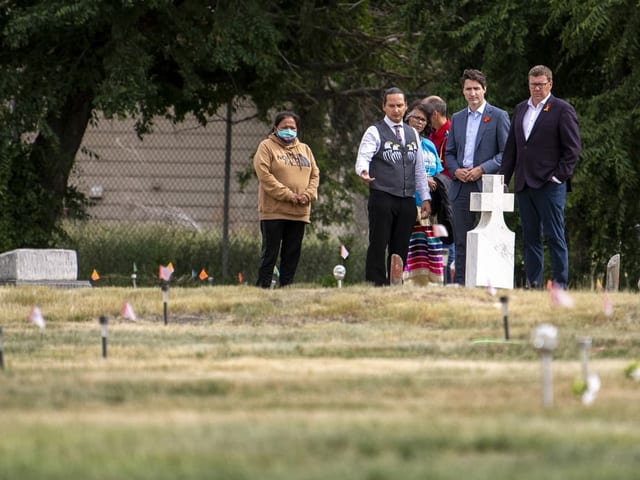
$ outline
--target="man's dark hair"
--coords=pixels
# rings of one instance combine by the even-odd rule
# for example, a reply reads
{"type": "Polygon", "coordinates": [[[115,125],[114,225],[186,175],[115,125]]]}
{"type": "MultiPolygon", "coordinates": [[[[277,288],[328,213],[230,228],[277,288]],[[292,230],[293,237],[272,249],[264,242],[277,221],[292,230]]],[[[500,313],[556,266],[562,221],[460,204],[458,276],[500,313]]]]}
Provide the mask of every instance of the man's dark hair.
{"type": "Polygon", "coordinates": [[[383,99],[383,105],[386,105],[386,102],[389,95],[394,94],[401,94],[406,99],[404,92],[399,88],[397,87],[392,87],[390,88],[389,88],[384,91],[382,101],[383,99]]]}
{"type": "Polygon", "coordinates": [[[465,80],[469,80],[476,81],[482,85],[482,87],[486,89],[487,85],[486,77],[481,71],[474,69],[465,69],[462,75],[461,80],[461,85],[464,86],[465,80]]]}

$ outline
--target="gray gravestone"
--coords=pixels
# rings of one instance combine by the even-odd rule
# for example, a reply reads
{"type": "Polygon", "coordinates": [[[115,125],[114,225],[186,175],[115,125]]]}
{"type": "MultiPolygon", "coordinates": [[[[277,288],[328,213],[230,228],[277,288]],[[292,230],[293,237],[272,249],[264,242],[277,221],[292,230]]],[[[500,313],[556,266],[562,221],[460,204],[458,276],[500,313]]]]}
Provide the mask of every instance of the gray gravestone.
{"type": "Polygon", "coordinates": [[[620,258],[620,254],[616,254],[609,259],[607,266],[606,283],[605,287],[607,291],[618,291],[619,289],[620,258]]]}
{"type": "Polygon", "coordinates": [[[42,285],[67,288],[91,287],[90,281],[77,281],[77,255],[74,250],[56,249],[17,249],[0,254],[0,284],[9,285],[42,285]]]}
{"type": "Polygon", "coordinates": [[[514,210],[514,195],[510,193],[504,193],[503,175],[482,175],[482,192],[471,194],[470,205],[470,211],[482,211],[480,220],[476,228],[467,233],[466,268],[465,285],[469,287],[480,286],[489,286],[497,288],[513,289],[514,279],[514,267],[515,233],[509,230],[504,221],[503,212],[510,212],[514,210]]]}

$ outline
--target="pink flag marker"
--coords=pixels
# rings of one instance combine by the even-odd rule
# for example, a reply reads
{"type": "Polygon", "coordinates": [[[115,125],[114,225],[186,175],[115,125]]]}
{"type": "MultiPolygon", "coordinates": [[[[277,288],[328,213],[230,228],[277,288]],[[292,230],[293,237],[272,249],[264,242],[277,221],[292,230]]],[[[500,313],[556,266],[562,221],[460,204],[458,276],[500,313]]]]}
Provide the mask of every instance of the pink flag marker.
{"type": "Polygon", "coordinates": [[[340,256],[344,259],[345,259],[349,256],[349,252],[344,244],[340,246],[340,256]]]}
{"type": "Polygon", "coordinates": [[[42,329],[44,329],[46,325],[45,322],[44,318],[39,307],[35,306],[33,306],[29,315],[28,319],[33,323],[42,329]]]}
{"type": "Polygon", "coordinates": [[[158,275],[160,279],[168,282],[170,279],[172,274],[172,270],[169,267],[161,265],[159,267],[159,273],[158,275]]]}
{"type": "Polygon", "coordinates": [[[612,317],[613,315],[614,310],[612,302],[607,292],[605,291],[603,295],[603,310],[606,317],[612,317]]]}
{"type": "Polygon", "coordinates": [[[122,307],[121,312],[121,316],[126,319],[133,321],[136,321],[137,319],[136,315],[133,309],[133,308],[129,302],[125,302],[122,307]]]}
{"type": "Polygon", "coordinates": [[[574,305],[574,301],[572,297],[563,289],[552,285],[550,292],[551,292],[551,298],[552,304],[568,308],[572,308],[574,305]]]}

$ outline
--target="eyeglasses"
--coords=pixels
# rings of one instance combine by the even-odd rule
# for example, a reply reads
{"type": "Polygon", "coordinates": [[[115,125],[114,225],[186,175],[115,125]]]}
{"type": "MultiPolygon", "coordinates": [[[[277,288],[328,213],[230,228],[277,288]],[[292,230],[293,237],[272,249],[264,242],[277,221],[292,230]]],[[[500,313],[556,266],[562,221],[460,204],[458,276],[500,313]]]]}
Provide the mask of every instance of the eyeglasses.
{"type": "Polygon", "coordinates": [[[426,123],[427,122],[426,118],[414,116],[413,116],[409,118],[411,118],[418,122],[422,123],[426,123]]]}
{"type": "Polygon", "coordinates": [[[529,83],[529,87],[533,89],[541,89],[548,85],[551,82],[545,82],[543,83],[529,83]]]}

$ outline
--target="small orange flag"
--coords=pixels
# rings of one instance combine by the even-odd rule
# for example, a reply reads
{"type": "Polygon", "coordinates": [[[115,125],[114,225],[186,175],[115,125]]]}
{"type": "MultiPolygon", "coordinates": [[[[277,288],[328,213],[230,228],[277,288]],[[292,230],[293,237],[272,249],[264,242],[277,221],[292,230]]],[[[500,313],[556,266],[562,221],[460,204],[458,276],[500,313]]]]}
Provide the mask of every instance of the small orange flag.
{"type": "Polygon", "coordinates": [[[90,277],[92,281],[96,281],[100,279],[100,277],[96,269],[93,269],[92,274],[91,272],[91,277],[90,277]]]}
{"type": "Polygon", "coordinates": [[[244,278],[242,272],[239,272],[238,275],[238,281],[241,285],[243,282],[244,278]]]}
{"type": "Polygon", "coordinates": [[[202,280],[206,280],[208,277],[208,275],[205,269],[203,268],[199,274],[199,278],[202,280]]]}

